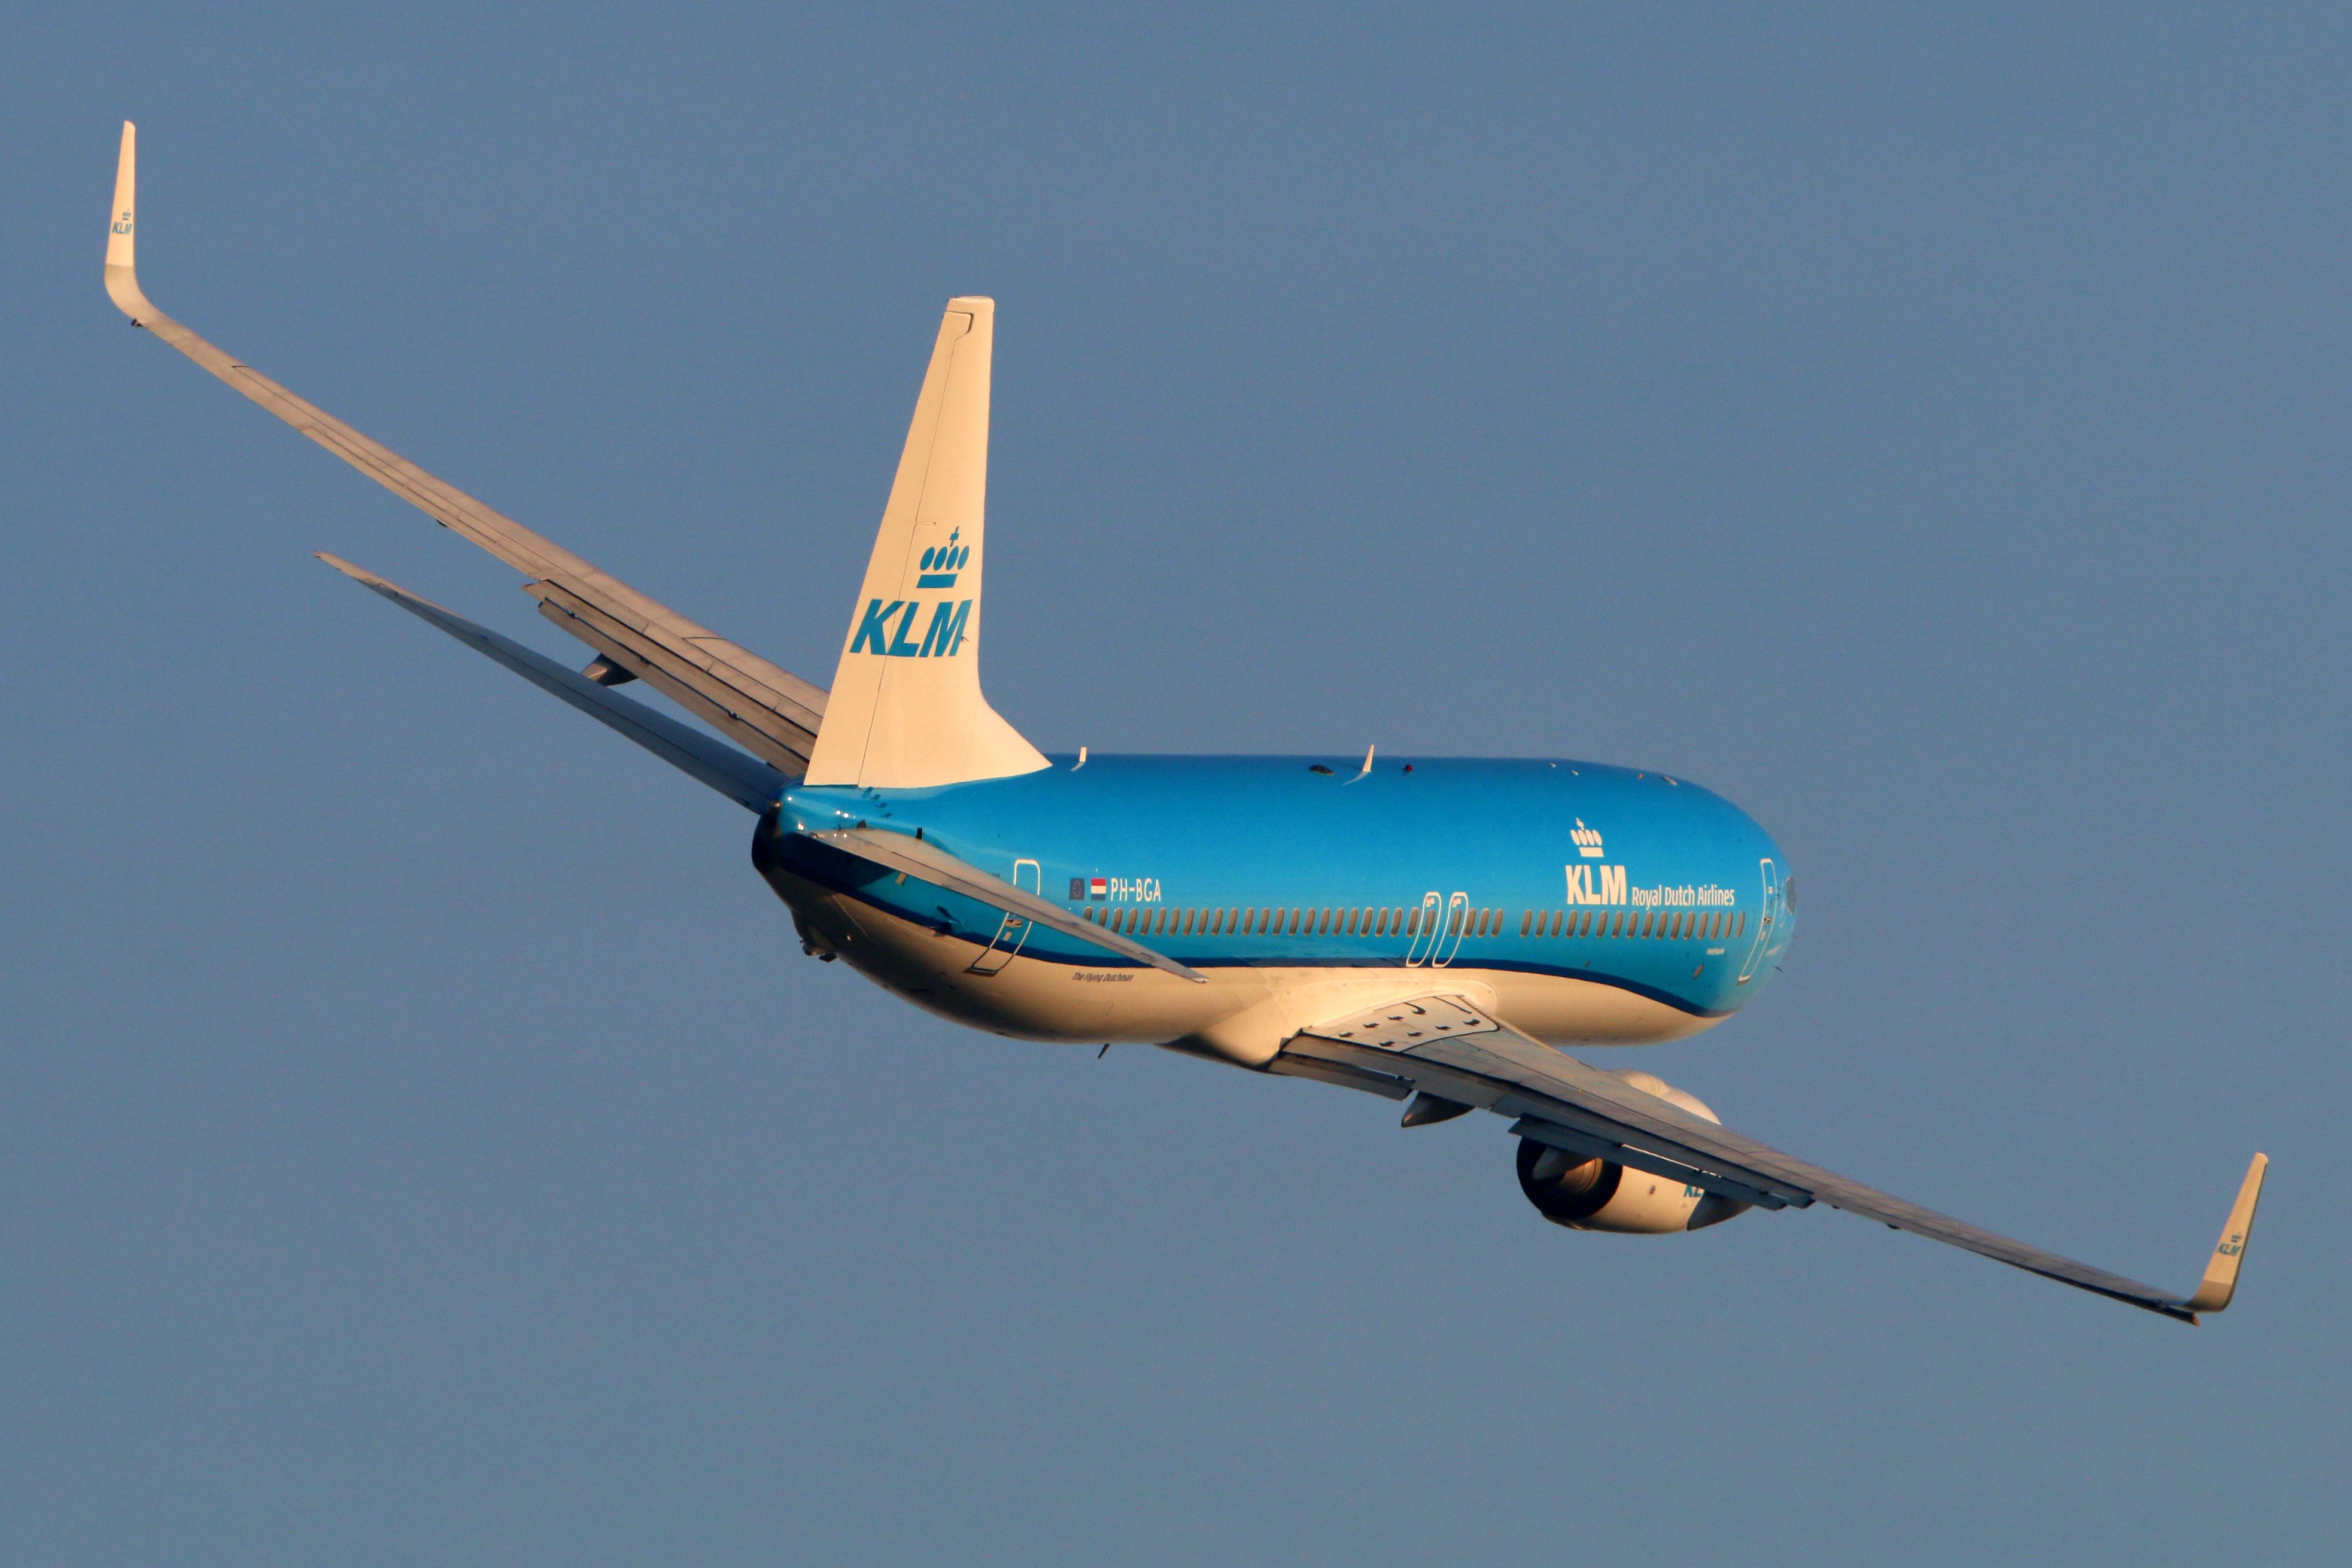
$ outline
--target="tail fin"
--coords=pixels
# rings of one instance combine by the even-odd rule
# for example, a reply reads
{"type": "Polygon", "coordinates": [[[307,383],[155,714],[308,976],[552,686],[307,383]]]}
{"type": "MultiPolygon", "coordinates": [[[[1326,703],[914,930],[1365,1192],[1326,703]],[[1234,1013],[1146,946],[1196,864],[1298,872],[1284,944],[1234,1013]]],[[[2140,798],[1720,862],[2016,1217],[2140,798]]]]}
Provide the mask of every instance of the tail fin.
{"type": "Polygon", "coordinates": [[[808,784],[918,787],[1014,775],[1047,767],[1047,761],[986,703],[978,674],[993,300],[966,296],[949,301],[850,626],[805,779],[808,784]]]}

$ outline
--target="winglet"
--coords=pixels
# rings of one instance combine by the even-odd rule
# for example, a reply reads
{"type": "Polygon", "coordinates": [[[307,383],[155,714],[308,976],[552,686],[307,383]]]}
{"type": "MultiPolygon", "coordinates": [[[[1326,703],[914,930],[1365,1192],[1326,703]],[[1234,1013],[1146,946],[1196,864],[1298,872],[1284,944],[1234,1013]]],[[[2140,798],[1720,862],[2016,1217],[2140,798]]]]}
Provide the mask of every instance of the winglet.
{"type": "Polygon", "coordinates": [[[2191,1313],[2218,1312],[2228,1307],[2231,1301],[2250,1236],[2268,1163],[2266,1155],[2257,1152],[2253,1157],[2200,1286],[2184,1305],[2191,1313]]]}
{"type": "Polygon", "coordinates": [[[108,294],[136,326],[158,314],[139,287],[135,264],[136,125],[124,121],[104,272],[108,294]]]}

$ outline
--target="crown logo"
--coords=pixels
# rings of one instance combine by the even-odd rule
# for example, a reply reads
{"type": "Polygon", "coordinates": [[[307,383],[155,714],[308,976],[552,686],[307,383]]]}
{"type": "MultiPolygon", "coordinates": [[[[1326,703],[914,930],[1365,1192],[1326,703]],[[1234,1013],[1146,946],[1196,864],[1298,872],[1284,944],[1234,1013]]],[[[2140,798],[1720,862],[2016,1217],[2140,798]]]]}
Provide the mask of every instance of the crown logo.
{"type": "Polygon", "coordinates": [[[1598,830],[1588,827],[1579,817],[1570,836],[1581,858],[1599,858],[1604,854],[1602,835],[1598,830]]]}
{"type": "Polygon", "coordinates": [[[917,584],[917,588],[943,588],[954,586],[958,574],[969,560],[971,546],[959,546],[960,531],[960,527],[951,531],[947,543],[924,549],[919,560],[921,573],[917,584]]]}

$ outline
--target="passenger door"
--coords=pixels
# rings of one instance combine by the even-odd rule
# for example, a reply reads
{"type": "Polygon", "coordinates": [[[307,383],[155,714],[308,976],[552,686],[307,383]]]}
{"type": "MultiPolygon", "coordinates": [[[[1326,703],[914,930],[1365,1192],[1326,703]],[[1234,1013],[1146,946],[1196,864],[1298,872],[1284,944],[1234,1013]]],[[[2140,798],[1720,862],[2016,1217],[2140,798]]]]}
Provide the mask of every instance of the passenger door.
{"type": "MultiPolygon", "coordinates": [[[[998,930],[987,948],[970,964],[968,973],[986,976],[999,973],[1018,953],[1031,930],[1030,921],[1008,911],[1003,915],[998,930]]],[[[1012,880],[1015,888],[1034,895],[1042,895],[1042,870],[1039,861],[1024,858],[1015,860],[1012,880]]]]}
{"type": "Polygon", "coordinates": [[[1774,861],[1768,858],[1760,861],[1762,894],[1751,945],[1737,979],[1737,984],[1746,984],[1755,976],[1771,949],[1775,925],[1780,911],[1780,880],[1774,861]]]}

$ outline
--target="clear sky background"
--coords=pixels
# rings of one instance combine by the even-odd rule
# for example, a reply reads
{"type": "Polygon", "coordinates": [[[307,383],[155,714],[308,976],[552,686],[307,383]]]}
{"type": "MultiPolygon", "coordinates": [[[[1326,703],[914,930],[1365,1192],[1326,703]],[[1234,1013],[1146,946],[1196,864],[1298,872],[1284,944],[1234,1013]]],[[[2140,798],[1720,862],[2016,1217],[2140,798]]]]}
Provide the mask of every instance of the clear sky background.
{"type": "Polygon", "coordinates": [[[0,1559],[22,1564],[1714,1562],[2339,1562],[2351,1510],[2352,1199],[2347,1199],[2347,432],[2352,411],[2352,21],[2340,7],[1376,9],[379,6],[17,7],[0,54],[0,454],[5,476],[0,837],[0,1559]],[[2193,1331],[1824,1209],[1658,1240],[1564,1234],[1526,1206],[1491,1117],[1402,1133],[1386,1102],[1122,1047],[1108,1058],[961,1032],[801,953],[734,807],[312,562],[323,547],[575,662],[499,566],[121,322],[100,278],[121,120],[142,126],[142,273],[159,305],[360,427],[699,620],[825,683],[945,298],[999,299],[987,681],[993,704],[1047,749],[1549,754],[1672,769],[1739,801],[1790,852],[1803,928],[1770,993],[1699,1040],[1632,1055],[1766,1141],[1958,1215],[2185,1289],[2255,1148],[2277,1162],[2238,1305],[2193,1331]]]}

